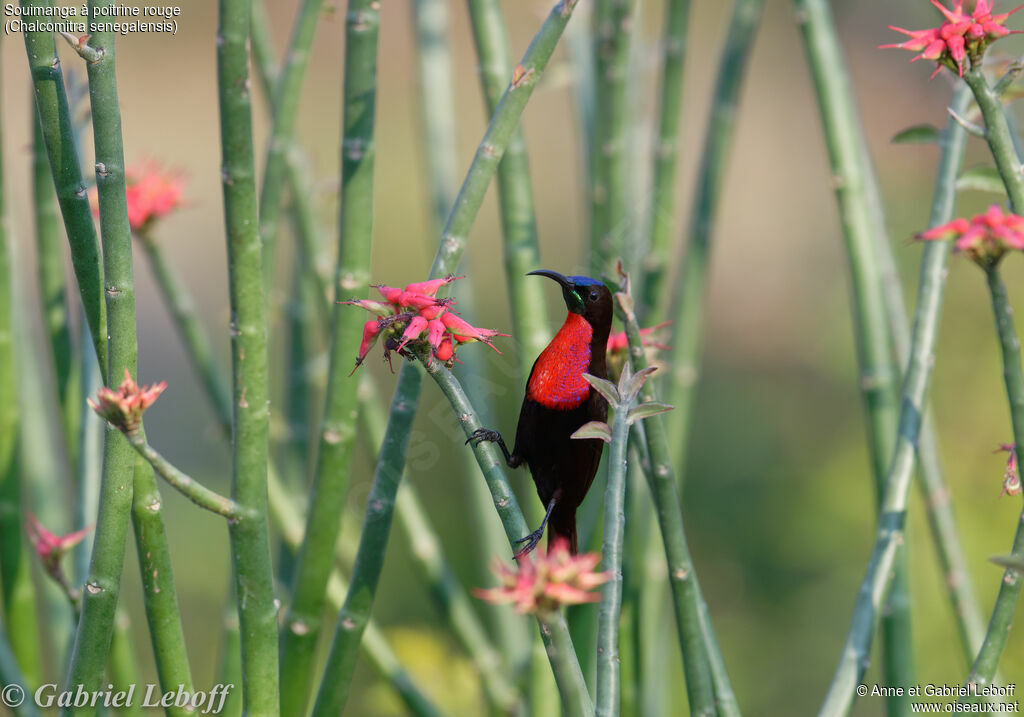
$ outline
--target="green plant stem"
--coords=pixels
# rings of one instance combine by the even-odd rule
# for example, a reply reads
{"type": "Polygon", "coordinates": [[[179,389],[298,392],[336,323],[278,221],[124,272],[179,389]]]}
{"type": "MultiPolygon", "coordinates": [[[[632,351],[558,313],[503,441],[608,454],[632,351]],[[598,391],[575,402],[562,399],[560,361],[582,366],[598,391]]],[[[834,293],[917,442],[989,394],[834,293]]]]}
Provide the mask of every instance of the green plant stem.
{"type": "MultiPolygon", "coordinates": [[[[131,627],[129,619],[123,611],[119,610],[115,618],[115,625],[112,639],[108,664],[109,679],[114,691],[126,691],[133,686],[137,688],[142,682],[138,668],[138,662],[132,646],[131,627]]],[[[144,714],[141,704],[141,700],[137,699],[121,708],[118,713],[123,717],[140,717],[144,714]]]]}
{"type": "Polygon", "coordinates": [[[611,430],[612,434],[605,497],[602,556],[602,569],[612,573],[612,579],[603,585],[598,622],[595,716],[600,717],[614,717],[619,714],[621,698],[619,640],[623,585],[622,564],[625,529],[626,456],[630,429],[627,416],[634,403],[625,401],[615,407],[611,430]]]}
{"type": "Polygon", "coordinates": [[[225,611],[221,641],[221,651],[217,675],[217,683],[235,685],[236,689],[230,691],[220,714],[224,717],[239,717],[242,713],[242,698],[241,691],[236,688],[241,682],[242,677],[241,658],[241,640],[239,622],[232,588],[228,597],[229,605],[225,611]]]}
{"type": "MultiPolygon", "coordinates": [[[[53,32],[25,32],[24,36],[37,107],[58,202],[63,216],[69,243],[72,262],[94,347],[101,367],[107,368],[107,308],[103,293],[104,278],[99,246],[76,148],[74,130],[71,121],[61,68],[56,52],[53,32]]],[[[50,0],[21,0],[21,8],[43,8],[51,5],[50,0]]]]}
{"type": "MultiPolygon", "coordinates": [[[[1014,325],[1013,312],[997,264],[985,269],[1003,361],[1003,371],[1017,455],[1024,455],[1024,371],[1022,371],[1020,341],[1014,325]]],[[[1008,567],[1004,572],[983,643],[966,681],[968,685],[983,687],[992,684],[999,661],[1008,639],[1017,601],[1024,581],[1024,571],[1008,567]]],[[[1024,559],[1024,512],[1016,526],[1011,555],[1024,559]]]]}
{"type": "Polygon", "coordinates": [[[80,401],[80,363],[76,360],[65,286],[65,274],[60,232],[54,198],[54,187],[44,138],[36,107],[34,102],[32,108],[33,143],[32,192],[38,265],[38,281],[41,305],[52,357],[63,422],[64,438],[70,460],[74,461],[77,454],[78,427],[82,417],[82,405],[80,401]]]}
{"type": "MultiPolygon", "coordinates": [[[[518,362],[521,381],[528,376],[535,358],[545,347],[549,337],[547,308],[541,283],[525,278],[527,273],[541,267],[532,187],[525,141],[521,127],[515,127],[497,171],[497,190],[502,226],[506,279],[508,283],[514,335],[518,343],[518,362]]],[[[469,0],[468,7],[478,60],[479,74],[488,114],[494,115],[513,71],[502,9],[498,0],[469,0]]]]}
{"type": "MultiPolygon", "coordinates": [[[[131,232],[128,219],[121,122],[116,80],[116,34],[101,22],[90,21],[90,47],[99,52],[99,58],[87,63],[96,159],[96,172],[109,325],[107,385],[112,386],[119,382],[125,371],[137,377],[137,345],[131,232]]],[[[129,454],[121,457],[125,441],[108,432],[107,437],[117,444],[118,462],[105,463],[104,484],[109,480],[111,469],[131,477],[134,486],[128,494],[132,502],[131,515],[144,584],[144,599],[157,668],[162,687],[168,690],[182,684],[187,691],[193,688],[162,510],[162,502],[152,470],[129,454]]],[[[114,0],[90,0],[90,18],[100,18],[114,4],[114,0]]],[[[86,622],[91,592],[87,586],[75,655],[82,644],[81,625],[86,622]]],[[[166,711],[174,716],[187,714],[181,707],[172,706],[166,711]]],[[[92,554],[94,566],[99,533],[92,554]]],[[[102,679],[102,675],[89,674],[89,679],[102,679]]],[[[140,427],[138,436],[145,437],[144,429],[140,427]]]]}
{"type": "Polygon", "coordinates": [[[229,524],[241,636],[243,704],[246,715],[277,715],[279,706],[277,615],[267,524],[268,401],[267,314],[265,305],[261,247],[258,230],[247,47],[251,6],[250,0],[220,0],[217,54],[225,217],[228,258],[233,380],[233,466],[232,499],[241,506],[245,516],[229,524]]]}
{"type": "MultiPolygon", "coordinates": [[[[679,493],[662,416],[654,416],[643,421],[642,428],[649,457],[648,481],[655,504],[664,547],[673,599],[679,642],[682,653],[691,715],[706,715],[739,716],[739,710],[701,591],[686,539],[679,493]]],[[[647,364],[637,321],[630,302],[618,299],[619,317],[623,319],[630,348],[630,359],[637,371],[643,370],[647,364]]],[[[640,402],[657,402],[653,381],[647,380],[640,391],[640,402]]]]}
{"type": "Polygon", "coordinates": [[[458,170],[456,146],[456,127],[451,58],[448,40],[449,23],[447,6],[444,0],[415,0],[410,4],[415,28],[423,142],[432,210],[431,215],[436,222],[435,231],[439,232],[450,209],[458,181],[458,170]]]}
{"type": "MultiPolygon", "coordinates": [[[[281,712],[284,717],[296,717],[305,713],[313,672],[314,648],[321,632],[324,598],[350,478],[357,409],[356,396],[357,381],[348,378],[352,347],[359,345],[363,318],[342,304],[335,304],[330,344],[327,395],[308,510],[306,533],[296,562],[292,590],[292,599],[281,632],[281,712]]],[[[337,302],[364,297],[368,288],[373,222],[374,137],[379,4],[370,0],[356,0],[349,5],[346,17],[343,128],[341,170],[342,193],[334,293],[337,302]]]]}
{"type": "MultiPolygon", "coordinates": [[[[0,126],[0,604],[3,608],[1,624],[7,625],[8,635],[0,635],[0,651],[8,651],[14,667],[0,665],[0,682],[37,685],[41,676],[38,624],[29,556],[22,525],[20,439],[20,414],[17,387],[15,296],[12,273],[14,269],[13,248],[9,241],[6,208],[7,200],[3,156],[4,134],[0,126]],[[14,668],[24,674],[16,679],[14,668]]],[[[0,654],[0,663],[5,659],[6,653],[0,654]]]]}
{"type": "MultiPolygon", "coordinates": [[[[866,156],[853,97],[828,4],[823,0],[796,0],[808,61],[814,79],[842,226],[853,298],[853,320],[861,394],[864,401],[877,500],[883,499],[888,461],[893,452],[899,408],[898,399],[900,373],[888,317],[884,289],[883,263],[879,254],[878,230],[870,204],[873,178],[866,165],[866,156]]],[[[903,693],[887,697],[889,715],[909,714],[911,699],[905,691],[915,683],[912,644],[908,564],[906,550],[895,560],[895,575],[883,618],[884,685],[903,688],[903,693]]]]}
{"type": "Polygon", "coordinates": [[[284,59],[284,65],[273,84],[272,117],[272,126],[259,201],[259,231],[264,253],[264,269],[270,289],[275,261],[274,252],[282,199],[288,173],[287,156],[293,142],[294,128],[308,56],[321,11],[322,0],[304,0],[297,13],[290,44],[284,59]]]}
{"type": "Polygon", "coordinates": [[[1024,212],[1024,177],[1021,173],[1021,163],[1015,149],[1011,133],[1000,97],[987,81],[981,68],[973,66],[962,77],[971,90],[985,122],[985,138],[989,146],[998,171],[1005,186],[1012,210],[1016,213],[1024,212]]]}
{"type": "Polygon", "coordinates": [[[628,176],[626,160],[627,104],[626,81],[628,77],[629,46],[632,4],[631,0],[596,0],[593,13],[595,68],[595,107],[592,142],[590,149],[591,251],[591,272],[598,277],[611,272],[611,263],[624,252],[628,242],[626,192],[628,176]]]}
{"type": "MultiPolygon", "coordinates": [[[[571,714],[591,714],[593,709],[564,618],[561,614],[547,617],[541,624],[541,634],[548,652],[564,709],[571,714]],[[563,660],[570,660],[567,667],[563,660]]],[[[530,532],[522,512],[501,467],[503,460],[490,442],[478,442],[473,445],[473,452],[490,490],[494,504],[511,546],[530,532]]],[[[454,375],[442,364],[428,355],[417,356],[450,403],[467,439],[481,426],[477,415],[454,375]]]]}
{"type": "Polygon", "coordinates": [[[347,595],[338,617],[338,623],[313,712],[314,717],[341,714],[346,703],[363,633],[368,622],[383,566],[397,492],[401,480],[408,443],[422,382],[411,378],[415,374],[406,371],[401,374],[391,404],[388,421],[367,501],[365,518],[347,595]]]}
{"type": "MultiPolygon", "coordinates": [[[[951,247],[948,242],[930,242],[923,248],[916,306],[911,334],[910,353],[904,378],[899,415],[897,441],[887,474],[875,542],[858,595],[849,631],[829,690],[819,714],[823,717],[848,713],[852,705],[856,686],[861,682],[868,663],[871,643],[891,581],[896,556],[902,548],[907,502],[921,429],[921,417],[924,412],[934,359],[947,265],[951,247]]],[[[955,181],[967,134],[952,119],[947,126],[937,177],[930,221],[932,226],[945,222],[951,213],[955,196],[955,181]]]]}
{"type": "Polygon", "coordinates": [[[656,313],[670,267],[671,238],[675,230],[676,211],[677,163],[690,0],[668,0],[665,5],[663,31],[660,50],[663,54],[659,90],[659,109],[656,145],[654,151],[652,192],[648,230],[649,234],[647,258],[643,265],[642,296],[640,315],[644,320],[656,313]]]}
{"type": "Polygon", "coordinates": [[[687,444],[699,371],[708,267],[718,205],[725,176],[743,77],[763,8],[763,0],[736,0],[722,52],[705,136],[704,149],[697,181],[698,191],[690,225],[686,231],[688,239],[682,271],[667,314],[675,319],[671,344],[673,348],[668,361],[672,371],[666,378],[666,393],[675,409],[669,416],[667,431],[673,438],[672,464],[677,467],[681,480],[685,471],[687,444]]]}
{"type": "Polygon", "coordinates": [[[188,349],[187,354],[200,378],[206,393],[214,407],[220,428],[227,437],[231,434],[231,395],[229,386],[219,366],[208,338],[197,315],[194,302],[165,256],[161,245],[148,231],[135,235],[146,255],[162,297],[167,306],[174,324],[183,343],[188,349]]]}
{"type": "Polygon", "coordinates": [[[25,698],[21,705],[12,711],[19,717],[38,717],[39,713],[28,689],[29,686],[22,673],[17,659],[8,640],[4,624],[0,620],[0,684],[7,686],[16,685],[20,687],[25,698]]]}
{"type": "Polygon", "coordinates": [[[147,443],[145,438],[140,432],[125,434],[131,445],[142,459],[149,463],[158,474],[183,495],[198,506],[234,521],[252,519],[252,515],[234,501],[217,493],[199,483],[175,467],[147,443]]]}
{"type": "MultiPolygon", "coordinates": [[[[468,595],[459,582],[452,567],[443,553],[440,540],[412,483],[405,480],[396,495],[395,513],[409,541],[411,555],[427,583],[440,611],[445,615],[456,637],[473,660],[482,678],[486,694],[491,705],[503,713],[510,713],[521,699],[517,690],[504,674],[501,656],[489,642],[489,638],[471,603],[468,595]]],[[[374,461],[386,438],[386,419],[376,391],[369,379],[364,379],[364,385],[360,387],[361,414],[360,419],[367,446],[374,461]]]]}

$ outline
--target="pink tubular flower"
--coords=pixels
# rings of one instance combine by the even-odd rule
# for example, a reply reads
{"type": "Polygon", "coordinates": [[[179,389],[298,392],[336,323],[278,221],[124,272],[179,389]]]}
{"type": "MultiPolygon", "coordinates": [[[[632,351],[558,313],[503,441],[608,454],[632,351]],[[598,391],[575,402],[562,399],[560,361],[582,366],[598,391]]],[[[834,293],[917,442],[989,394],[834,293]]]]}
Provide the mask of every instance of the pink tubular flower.
{"type": "Polygon", "coordinates": [[[985,213],[974,216],[970,220],[959,218],[916,235],[918,239],[929,240],[956,239],[955,248],[956,252],[964,252],[981,267],[992,266],[999,262],[1008,250],[1024,250],[1024,217],[1011,213],[1004,213],[998,204],[992,204],[985,213]]]}
{"type": "Polygon", "coordinates": [[[1004,451],[1008,452],[1006,468],[1001,495],[1006,495],[1013,496],[1021,494],[1022,490],[1022,486],[1020,476],[1016,448],[1014,444],[1002,444],[997,452],[1004,451]]]}
{"type": "MultiPolygon", "coordinates": [[[[149,228],[151,222],[168,214],[182,204],[183,192],[183,182],[179,173],[162,169],[155,162],[127,168],[125,172],[127,212],[130,227],[133,232],[139,232],[149,228]]],[[[95,187],[89,192],[94,214],[98,216],[99,211],[97,191],[95,187]]]]}
{"type": "Polygon", "coordinates": [[[930,0],[945,18],[940,27],[921,30],[908,30],[894,26],[888,26],[893,30],[904,34],[911,38],[900,43],[883,45],[879,47],[904,49],[919,53],[911,61],[922,59],[931,60],[937,63],[935,74],[944,66],[954,69],[962,77],[964,58],[970,58],[972,66],[978,63],[990,43],[1011,33],[1004,25],[1009,16],[1019,10],[1020,6],[1006,13],[993,15],[993,0],[977,0],[973,12],[966,14],[963,0],[954,0],[952,9],[948,9],[937,0],[930,0]]]}
{"type": "Polygon", "coordinates": [[[455,302],[450,299],[438,299],[435,295],[439,289],[461,278],[450,274],[446,278],[413,283],[400,288],[379,284],[373,285],[386,301],[358,300],[340,302],[364,308],[378,317],[364,324],[363,337],[353,374],[380,336],[385,337],[385,358],[390,362],[390,351],[397,351],[401,356],[411,357],[410,344],[428,346],[434,357],[449,367],[456,361],[455,350],[457,344],[473,341],[482,341],[497,350],[490,341],[497,336],[507,336],[496,331],[474,327],[456,314],[452,308],[455,302]]]}
{"type": "Polygon", "coordinates": [[[523,557],[514,568],[496,558],[493,564],[493,570],[501,582],[499,587],[488,589],[476,589],[474,593],[477,597],[494,604],[513,604],[519,614],[531,613],[544,615],[556,612],[560,606],[596,602],[601,596],[592,590],[613,578],[610,572],[593,572],[601,558],[596,552],[572,556],[567,540],[559,539],[546,551],[540,549],[531,554],[536,557],[523,557]]]}
{"type": "Polygon", "coordinates": [[[59,564],[62,557],[77,544],[81,542],[92,529],[91,526],[63,536],[56,535],[43,526],[32,513],[27,513],[25,529],[36,553],[47,570],[52,575],[59,572],[59,564]]]}
{"type": "Polygon", "coordinates": [[[107,387],[100,388],[97,395],[97,401],[88,400],[90,407],[110,424],[127,434],[135,434],[141,423],[142,415],[148,407],[152,405],[166,387],[166,382],[141,387],[133,380],[129,372],[125,368],[125,380],[114,390],[107,387]]]}

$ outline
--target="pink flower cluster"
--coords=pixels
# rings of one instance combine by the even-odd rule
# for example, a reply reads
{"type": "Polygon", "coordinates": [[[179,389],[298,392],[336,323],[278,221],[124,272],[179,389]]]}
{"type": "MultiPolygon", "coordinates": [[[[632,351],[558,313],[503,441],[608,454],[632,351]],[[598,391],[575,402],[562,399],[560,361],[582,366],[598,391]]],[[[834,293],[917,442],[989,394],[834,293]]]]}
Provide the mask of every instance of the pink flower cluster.
{"type": "Polygon", "coordinates": [[[493,570],[501,582],[500,587],[474,590],[476,596],[494,604],[513,604],[518,613],[549,614],[555,612],[560,606],[595,602],[600,599],[600,595],[592,591],[612,578],[611,572],[593,572],[600,559],[600,555],[596,553],[572,555],[567,541],[558,538],[547,551],[540,549],[534,552],[535,559],[528,557],[519,560],[515,567],[508,566],[500,559],[494,559],[493,570]]]}
{"type": "MultiPolygon", "coordinates": [[[[184,183],[178,173],[161,169],[156,163],[126,168],[126,190],[127,212],[130,227],[133,232],[138,232],[147,228],[152,221],[168,214],[182,204],[184,183]]],[[[93,187],[90,191],[90,201],[94,215],[98,216],[99,212],[97,189],[93,187]]]]}
{"type": "Polygon", "coordinates": [[[62,557],[77,544],[82,541],[93,528],[89,527],[63,536],[56,535],[43,526],[33,514],[27,513],[25,529],[34,549],[47,571],[52,575],[59,574],[59,564],[62,557]]]}
{"type": "Polygon", "coordinates": [[[116,390],[105,387],[99,389],[96,401],[88,400],[90,407],[109,423],[123,432],[129,434],[136,432],[141,424],[142,416],[146,409],[154,403],[157,398],[166,388],[166,382],[140,387],[132,378],[129,371],[125,369],[125,379],[116,390]]]}
{"type": "Polygon", "coordinates": [[[974,10],[968,15],[964,10],[964,2],[958,0],[954,2],[952,10],[948,9],[937,0],[930,0],[946,19],[939,27],[913,31],[894,26],[888,27],[911,38],[900,43],[884,45],[880,47],[904,49],[919,53],[911,62],[921,59],[936,61],[937,67],[933,77],[944,66],[954,69],[962,76],[964,59],[969,57],[973,65],[983,54],[988,44],[1011,33],[1004,25],[1009,16],[1018,10],[1020,6],[1006,13],[992,15],[993,0],[977,0],[974,10]]]}
{"type": "Polygon", "coordinates": [[[995,265],[1008,250],[1024,250],[1024,217],[1011,213],[1004,213],[998,204],[992,204],[985,213],[976,215],[969,220],[965,218],[959,218],[916,235],[918,239],[929,240],[956,239],[955,250],[966,253],[977,263],[983,267],[995,265]]]}
{"type": "Polygon", "coordinates": [[[382,285],[374,285],[385,301],[357,300],[342,303],[359,306],[377,315],[376,319],[364,323],[362,340],[353,373],[363,362],[371,349],[381,337],[385,338],[384,351],[389,363],[391,350],[408,357],[406,346],[412,343],[426,341],[434,357],[450,367],[456,359],[455,355],[457,344],[480,341],[501,353],[490,341],[496,336],[509,336],[493,330],[474,327],[452,310],[453,300],[435,298],[439,289],[462,277],[448,276],[443,278],[408,284],[403,289],[382,285]]]}

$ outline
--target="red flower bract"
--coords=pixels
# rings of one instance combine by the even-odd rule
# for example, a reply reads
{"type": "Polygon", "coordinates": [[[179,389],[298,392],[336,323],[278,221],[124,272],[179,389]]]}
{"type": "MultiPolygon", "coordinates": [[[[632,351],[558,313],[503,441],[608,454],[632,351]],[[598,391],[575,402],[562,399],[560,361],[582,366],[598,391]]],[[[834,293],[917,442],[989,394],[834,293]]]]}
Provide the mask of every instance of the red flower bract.
{"type": "Polygon", "coordinates": [[[400,289],[382,284],[373,285],[386,301],[354,300],[341,303],[362,307],[378,317],[364,324],[362,340],[353,373],[361,365],[369,351],[382,335],[385,339],[385,358],[390,361],[390,351],[395,351],[404,356],[410,356],[408,345],[420,343],[429,347],[434,357],[450,367],[457,359],[455,355],[456,344],[480,340],[498,351],[491,341],[495,336],[508,336],[493,330],[474,327],[455,313],[453,299],[436,299],[436,291],[462,277],[450,275],[445,278],[412,283],[400,289]]]}
{"type": "Polygon", "coordinates": [[[944,66],[954,69],[962,76],[964,58],[970,58],[972,64],[979,61],[990,43],[1012,32],[1003,26],[1009,16],[1019,10],[1020,6],[1006,13],[992,15],[993,2],[989,0],[978,0],[973,11],[969,14],[965,13],[963,0],[956,0],[950,10],[936,0],[929,0],[943,15],[945,20],[939,27],[922,30],[908,30],[894,26],[888,26],[893,30],[907,35],[910,39],[899,43],[883,45],[879,47],[904,49],[919,53],[912,61],[923,59],[937,61],[937,68],[933,76],[944,66]]]}
{"type": "Polygon", "coordinates": [[[47,529],[32,513],[27,513],[26,518],[25,530],[36,553],[49,573],[54,574],[59,568],[59,563],[64,554],[80,542],[93,528],[88,527],[63,536],[58,536],[47,529]]]}
{"type": "Polygon", "coordinates": [[[1024,217],[1011,213],[1004,213],[998,204],[992,204],[985,213],[976,215],[969,220],[964,218],[957,218],[947,223],[928,230],[917,235],[918,239],[931,240],[956,239],[955,250],[969,255],[975,262],[984,267],[996,264],[1008,250],[1024,250],[1024,217]]]}
{"type": "Polygon", "coordinates": [[[600,595],[592,590],[613,578],[611,572],[595,572],[594,569],[600,560],[600,555],[596,553],[572,555],[567,541],[559,539],[545,551],[541,549],[523,558],[513,568],[500,559],[495,559],[492,569],[503,584],[495,588],[474,590],[475,596],[495,604],[513,604],[520,614],[528,613],[549,614],[556,611],[560,606],[593,602],[600,600],[600,595]]]}
{"type": "Polygon", "coordinates": [[[89,398],[88,403],[93,410],[112,425],[127,434],[135,433],[141,424],[142,415],[166,388],[166,382],[141,387],[134,381],[126,367],[124,381],[114,390],[103,386],[98,392],[96,402],[89,398]]]}

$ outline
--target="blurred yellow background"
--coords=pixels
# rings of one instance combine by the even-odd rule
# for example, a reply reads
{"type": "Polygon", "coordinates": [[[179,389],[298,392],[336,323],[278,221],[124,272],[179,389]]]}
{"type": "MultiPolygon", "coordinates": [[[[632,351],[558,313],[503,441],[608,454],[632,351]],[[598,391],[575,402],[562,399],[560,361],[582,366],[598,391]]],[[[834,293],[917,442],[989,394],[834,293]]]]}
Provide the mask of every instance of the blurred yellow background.
{"type": "MultiPolygon", "coordinates": [[[[809,715],[825,696],[873,538],[874,495],[858,389],[840,230],[815,103],[790,3],[769,0],[742,95],[736,136],[715,233],[702,383],[698,395],[684,500],[689,540],[741,705],[750,715],[809,715]]],[[[156,235],[200,304],[206,325],[227,367],[227,304],[214,46],[216,3],[183,0],[178,35],[132,35],[118,40],[119,88],[128,163],[153,159],[183,170],[188,206],[160,224],[156,235]]],[[[999,356],[981,273],[965,261],[952,262],[932,394],[944,463],[974,580],[987,618],[1002,572],[986,558],[1008,552],[1021,508],[1019,499],[999,498],[1004,458],[991,452],[1011,437],[999,356]]],[[[901,39],[885,26],[928,27],[937,15],[928,3],[833,2],[833,6],[886,203],[891,240],[912,308],[920,247],[909,240],[927,221],[937,150],[934,146],[889,144],[895,132],[916,123],[944,124],[951,83],[945,73],[929,82],[930,63],[907,64],[910,54],[876,47],[901,39]]],[[[396,285],[425,278],[437,243],[425,179],[410,2],[385,2],[381,20],[373,280],[396,285]]],[[[523,116],[537,205],[543,267],[584,274],[588,206],[571,70],[563,47],[523,116]]],[[[213,487],[226,489],[230,455],[154,288],[144,258],[137,259],[140,381],[166,380],[170,387],[146,419],[150,441],[174,462],[213,487]]],[[[423,687],[456,714],[473,714],[479,703],[470,670],[407,561],[405,541],[393,539],[374,613],[423,687]]],[[[226,534],[219,520],[166,489],[168,524],[197,690],[213,683],[229,566],[226,534]]],[[[316,181],[320,218],[335,235],[344,3],[338,2],[320,22],[303,94],[297,133],[316,181]]],[[[489,580],[473,551],[453,453],[461,447],[440,425],[446,408],[434,386],[426,385],[417,430],[439,459],[411,463],[410,474],[427,500],[450,556],[467,587],[489,580]]],[[[910,517],[910,557],[918,679],[922,683],[960,683],[966,672],[919,500],[915,494],[910,517]]],[[[32,287],[35,267],[31,237],[29,87],[23,44],[17,36],[2,37],[2,113],[10,219],[23,278],[32,287]]],[[[689,216],[712,83],[729,9],[728,3],[693,2],[687,63],[679,199],[679,237],[689,216]]],[[[476,287],[477,324],[507,330],[509,325],[496,203],[489,195],[471,234],[464,270],[476,287]]],[[[465,7],[449,2],[460,173],[467,167],[486,123],[465,7]]],[[[649,147],[661,2],[640,0],[636,24],[635,96],[639,147],[649,147]]],[[[134,620],[137,650],[147,678],[154,678],[133,547],[129,547],[123,601],[134,620]]],[[[547,0],[505,1],[513,55],[523,52],[550,5],[547,0]]],[[[400,714],[393,697],[363,669],[350,714],[400,714]]],[[[361,454],[353,480],[346,534],[356,535],[372,467],[361,454]]],[[[1018,626],[1007,646],[1001,673],[1011,682],[1024,676],[1024,627],[1018,626]]],[[[286,43],[297,2],[268,2],[277,48],[286,43]]],[[[519,386],[506,382],[498,423],[510,431],[518,408],[519,386]]],[[[268,126],[264,98],[257,92],[254,104],[258,163],[262,163],[268,126]]],[[[1006,260],[1007,281],[1014,304],[1023,308],[1021,257],[1006,260]]],[[[975,213],[1000,197],[970,191],[959,200],[958,213],[975,213]]],[[[515,338],[503,341],[504,358],[476,346],[484,363],[513,361],[515,338]]],[[[85,75],[80,60],[61,42],[65,74],[85,75]]],[[[989,163],[984,145],[972,139],[965,167],[989,163]]],[[[855,715],[883,714],[882,699],[859,699],[855,715]]],[[[367,364],[388,396],[394,380],[375,360],[367,364]]],[[[525,472],[513,477],[523,501],[537,501],[525,472]]],[[[35,292],[19,297],[32,317],[39,316],[35,292]]],[[[1012,37],[994,48],[1011,56],[1023,46],[1012,37]]],[[[91,167],[91,136],[82,145],[83,167],[91,167]]],[[[563,317],[560,302],[552,304],[552,324],[563,317]]],[[[674,639],[665,653],[679,663],[674,639]]],[[[879,680],[876,659],[866,682],[879,680]]],[[[1023,14],[1008,26],[1024,27],[1023,14]]]]}

